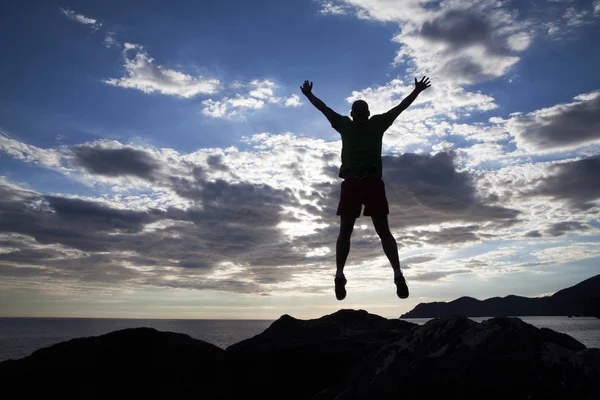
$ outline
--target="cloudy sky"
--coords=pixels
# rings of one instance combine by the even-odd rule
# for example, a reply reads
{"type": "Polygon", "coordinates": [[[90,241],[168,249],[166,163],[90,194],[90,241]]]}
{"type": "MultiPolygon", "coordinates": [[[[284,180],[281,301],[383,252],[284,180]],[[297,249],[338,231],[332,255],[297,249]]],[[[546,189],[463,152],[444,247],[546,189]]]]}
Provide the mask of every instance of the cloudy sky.
{"type": "Polygon", "coordinates": [[[387,317],[396,317],[424,301],[446,301],[466,295],[480,299],[511,294],[540,297],[600,273],[600,51],[600,0],[554,0],[523,1],[261,0],[83,2],[51,1],[0,3],[0,216],[0,316],[152,317],[157,318],[277,318],[283,314],[311,319],[344,308],[364,309],[387,317]],[[338,220],[340,137],[299,91],[305,79],[314,81],[314,93],[339,113],[348,115],[352,101],[366,99],[373,115],[389,110],[413,89],[414,77],[429,76],[433,83],[384,135],[384,176],[391,213],[389,219],[412,296],[404,301],[396,297],[392,271],[368,217],[358,218],[346,269],[348,296],[342,303],[334,299],[333,281],[338,220]]]}

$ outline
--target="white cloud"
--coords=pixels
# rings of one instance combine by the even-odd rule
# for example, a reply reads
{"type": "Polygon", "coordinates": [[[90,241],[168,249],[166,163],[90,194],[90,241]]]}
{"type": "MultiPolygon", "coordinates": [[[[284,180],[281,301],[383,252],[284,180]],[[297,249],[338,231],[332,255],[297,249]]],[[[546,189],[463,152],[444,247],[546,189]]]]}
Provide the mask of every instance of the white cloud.
{"type": "MultiPolygon", "coordinates": [[[[401,114],[386,134],[384,145],[388,151],[395,153],[420,149],[426,149],[434,143],[441,137],[452,134],[462,134],[455,131],[460,126],[445,122],[458,119],[472,112],[493,110],[497,107],[493,98],[479,92],[470,92],[458,86],[452,82],[432,80],[432,86],[422,93],[408,109],[401,114]]],[[[350,104],[359,99],[365,100],[368,104],[372,115],[383,113],[400,103],[414,88],[414,79],[410,78],[406,86],[401,79],[394,79],[381,86],[370,87],[359,91],[354,91],[346,100],[350,104]]],[[[506,133],[501,133],[495,128],[484,128],[477,126],[469,125],[471,130],[468,135],[470,140],[485,141],[496,141],[506,137],[506,133]]],[[[344,110],[336,110],[344,114],[344,110]]]]}
{"type": "Polygon", "coordinates": [[[467,140],[481,142],[498,142],[510,139],[505,127],[501,124],[491,125],[486,125],[478,123],[474,124],[453,124],[451,127],[449,132],[454,135],[459,135],[464,136],[467,140]]]}
{"type": "Polygon", "coordinates": [[[243,110],[248,109],[259,109],[264,107],[264,101],[251,97],[243,97],[239,95],[232,98],[226,97],[217,101],[210,99],[205,100],[201,103],[205,105],[203,111],[202,109],[203,114],[215,118],[230,118],[243,115],[243,110]]]}
{"type": "Polygon", "coordinates": [[[126,72],[126,76],[121,78],[113,78],[104,80],[105,83],[115,86],[127,88],[133,88],[141,91],[145,93],[152,93],[156,92],[167,95],[189,98],[202,94],[212,94],[216,92],[220,86],[220,80],[201,76],[193,76],[162,66],[154,64],[154,59],[149,57],[141,46],[129,43],[125,43],[123,53],[125,61],[124,67],[126,72]],[[130,57],[130,52],[135,52],[135,56],[130,57]]]}
{"type": "Polygon", "coordinates": [[[70,19],[85,25],[91,25],[91,27],[95,30],[99,30],[102,25],[102,23],[98,23],[96,19],[89,18],[75,12],[71,10],[61,8],[62,13],[65,15],[70,19]]]}
{"type": "Polygon", "coordinates": [[[548,22],[542,22],[539,26],[547,29],[547,33],[550,38],[555,40],[569,38],[579,28],[587,24],[593,23],[593,18],[600,15],[600,2],[597,0],[592,4],[588,4],[582,8],[581,2],[577,3],[573,1],[560,1],[551,7],[543,8],[547,11],[544,15],[544,19],[548,22]]]}
{"type": "Polygon", "coordinates": [[[237,108],[247,108],[258,109],[264,107],[264,103],[262,100],[258,100],[250,97],[246,98],[239,96],[234,97],[236,98],[231,98],[227,99],[227,103],[231,105],[232,107],[237,108]]]}
{"type": "Polygon", "coordinates": [[[394,22],[400,24],[401,32],[393,40],[402,45],[393,63],[398,65],[406,61],[411,63],[409,73],[429,74],[441,80],[450,80],[457,84],[470,84],[504,76],[519,60],[518,53],[529,47],[532,39],[528,22],[520,21],[516,11],[504,8],[502,4],[493,0],[475,1],[451,1],[441,2],[438,7],[431,7],[429,3],[416,0],[399,1],[375,0],[342,0],[322,3],[322,10],[329,10],[334,5],[354,8],[356,17],[385,22],[394,22]]]}
{"type": "Polygon", "coordinates": [[[556,35],[560,33],[560,28],[557,24],[550,22],[549,23],[545,23],[547,24],[543,25],[549,29],[547,31],[548,35],[552,36],[556,35]]]}
{"type": "Polygon", "coordinates": [[[589,11],[585,10],[578,10],[574,7],[570,7],[564,12],[563,19],[565,20],[567,27],[573,27],[580,26],[587,22],[585,19],[589,14],[589,11]]]}
{"type": "Polygon", "coordinates": [[[532,38],[528,33],[521,32],[508,37],[507,41],[510,48],[515,51],[522,51],[528,48],[531,43],[532,38]]]}
{"type": "Polygon", "coordinates": [[[506,155],[506,151],[502,145],[495,143],[491,143],[477,143],[470,146],[456,149],[456,151],[460,156],[460,163],[472,167],[477,166],[483,163],[491,161],[496,162],[503,159],[506,155]]]}
{"type": "MultiPolygon", "coordinates": [[[[488,111],[497,108],[493,98],[478,92],[470,92],[449,82],[441,80],[437,81],[432,79],[432,86],[423,92],[419,96],[407,111],[407,115],[402,115],[401,119],[417,120],[421,121],[426,118],[447,113],[451,111],[455,112],[488,111]],[[427,107],[422,108],[414,107],[425,103],[427,107]]],[[[359,91],[354,91],[346,100],[350,103],[360,99],[364,100],[368,103],[372,115],[385,112],[400,103],[414,88],[414,81],[410,79],[406,86],[401,79],[393,79],[385,84],[374,88],[370,87],[359,91]]]]}
{"type": "Polygon", "coordinates": [[[454,144],[450,142],[446,141],[442,141],[432,146],[432,150],[434,153],[437,152],[447,152],[451,150],[454,146],[454,144]]]}
{"type": "Polygon", "coordinates": [[[320,12],[322,14],[341,15],[348,14],[348,8],[335,4],[330,1],[326,1],[322,0],[320,3],[321,7],[320,12]]]}
{"type": "Polygon", "coordinates": [[[247,93],[251,96],[260,99],[267,100],[274,97],[273,89],[275,86],[274,82],[267,80],[262,81],[254,80],[250,82],[249,86],[254,88],[247,93]]]}
{"type": "Polygon", "coordinates": [[[288,107],[297,107],[302,105],[302,103],[299,96],[295,94],[293,94],[285,100],[285,106],[288,107]]]}
{"type": "Polygon", "coordinates": [[[63,168],[61,164],[61,153],[55,149],[44,149],[12,139],[4,132],[0,131],[0,149],[17,159],[29,162],[39,163],[47,167],[59,169],[63,168]]]}
{"type": "Polygon", "coordinates": [[[104,41],[105,47],[109,48],[114,46],[118,46],[119,44],[117,40],[116,41],[116,36],[114,32],[110,31],[108,31],[105,37],[104,41]]]}
{"type": "Polygon", "coordinates": [[[555,263],[563,263],[577,261],[590,258],[600,257],[600,248],[598,248],[597,243],[578,243],[565,246],[560,246],[544,249],[533,253],[538,259],[555,263]]]}
{"type": "Polygon", "coordinates": [[[518,226],[503,233],[504,237],[519,239],[523,238],[554,237],[569,234],[598,234],[598,230],[589,229],[588,224],[596,218],[594,208],[578,207],[584,203],[591,204],[599,200],[596,181],[598,173],[592,162],[583,160],[565,160],[563,161],[541,162],[536,163],[530,162],[508,166],[494,170],[481,170],[476,173],[479,196],[520,211],[518,226]]]}
{"type": "Polygon", "coordinates": [[[247,112],[263,108],[267,103],[287,107],[296,107],[302,105],[299,96],[293,94],[287,98],[280,97],[275,95],[275,90],[278,86],[272,81],[267,79],[263,80],[259,80],[255,79],[246,84],[239,82],[235,82],[229,86],[237,90],[245,88],[248,91],[244,94],[237,93],[233,96],[228,96],[219,100],[209,99],[203,101],[203,114],[215,118],[228,118],[239,117],[243,118],[247,112]]]}

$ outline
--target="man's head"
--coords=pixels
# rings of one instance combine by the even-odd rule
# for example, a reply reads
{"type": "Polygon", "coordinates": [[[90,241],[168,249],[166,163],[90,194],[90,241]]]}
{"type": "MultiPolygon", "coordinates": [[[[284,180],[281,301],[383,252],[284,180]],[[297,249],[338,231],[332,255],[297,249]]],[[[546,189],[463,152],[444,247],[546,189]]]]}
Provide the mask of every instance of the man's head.
{"type": "Polygon", "coordinates": [[[351,115],[354,121],[357,121],[368,120],[370,113],[368,106],[368,104],[363,100],[357,100],[352,104],[352,108],[351,115]]]}

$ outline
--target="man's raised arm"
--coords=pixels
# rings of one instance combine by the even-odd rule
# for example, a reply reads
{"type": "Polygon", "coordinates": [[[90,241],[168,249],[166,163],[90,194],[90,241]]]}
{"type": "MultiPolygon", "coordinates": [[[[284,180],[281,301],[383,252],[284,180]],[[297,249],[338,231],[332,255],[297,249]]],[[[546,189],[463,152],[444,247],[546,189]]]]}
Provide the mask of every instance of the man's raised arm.
{"type": "Polygon", "coordinates": [[[410,106],[420,93],[430,86],[430,82],[428,78],[424,76],[419,82],[415,77],[415,88],[407,97],[402,100],[402,102],[384,114],[390,118],[392,122],[398,117],[400,113],[410,106]]]}
{"type": "Polygon", "coordinates": [[[343,117],[328,107],[325,103],[315,96],[312,92],[313,83],[306,80],[301,88],[300,86],[302,92],[316,108],[324,114],[327,118],[333,127],[335,128],[340,121],[343,117]]]}

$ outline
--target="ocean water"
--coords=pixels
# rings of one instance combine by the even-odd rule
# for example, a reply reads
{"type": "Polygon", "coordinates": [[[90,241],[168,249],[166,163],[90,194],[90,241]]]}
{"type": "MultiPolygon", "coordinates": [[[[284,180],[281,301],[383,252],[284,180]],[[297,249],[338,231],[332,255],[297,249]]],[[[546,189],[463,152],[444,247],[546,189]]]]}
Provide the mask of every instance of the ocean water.
{"type": "MultiPolygon", "coordinates": [[[[252,337],[264,331],[274,321],[270,320],[176,320],[154,319],[103,319],[81,318],[0,318],[0,361],[22,358],[41,348],[75,338],[95,336],[126,328],[151,327],[161,331],[184,333],[194,338],[206,341],[224,349],[230,345],[252,337]]],[[[574,318],[560,317],[521,317],[522,320],[539,328],[544,327],[568,334],[581,342],[588,347],[600,348],[600,319],[581,317],[574,318]]],[[[414,323],[422,324],[430,319],[406,319],[414,323]]],[[[475,321],[480,322],[488,318],[471,318],[475,321]]]]}
{"type": "Polygon", "coordinates": [[[0,362],[9,359],[16,359],[24,357],[38,349],[75,338],[97,336],[114,331],[128,328],[149,327],[162,331],[182,333],[213,344],[224,349],[230,345],[254,336],[262,332],[272,324],[273,320],[209,320],[201,319],[197,320],[137,319],[78,318],[0,318],[0,362]]]}

